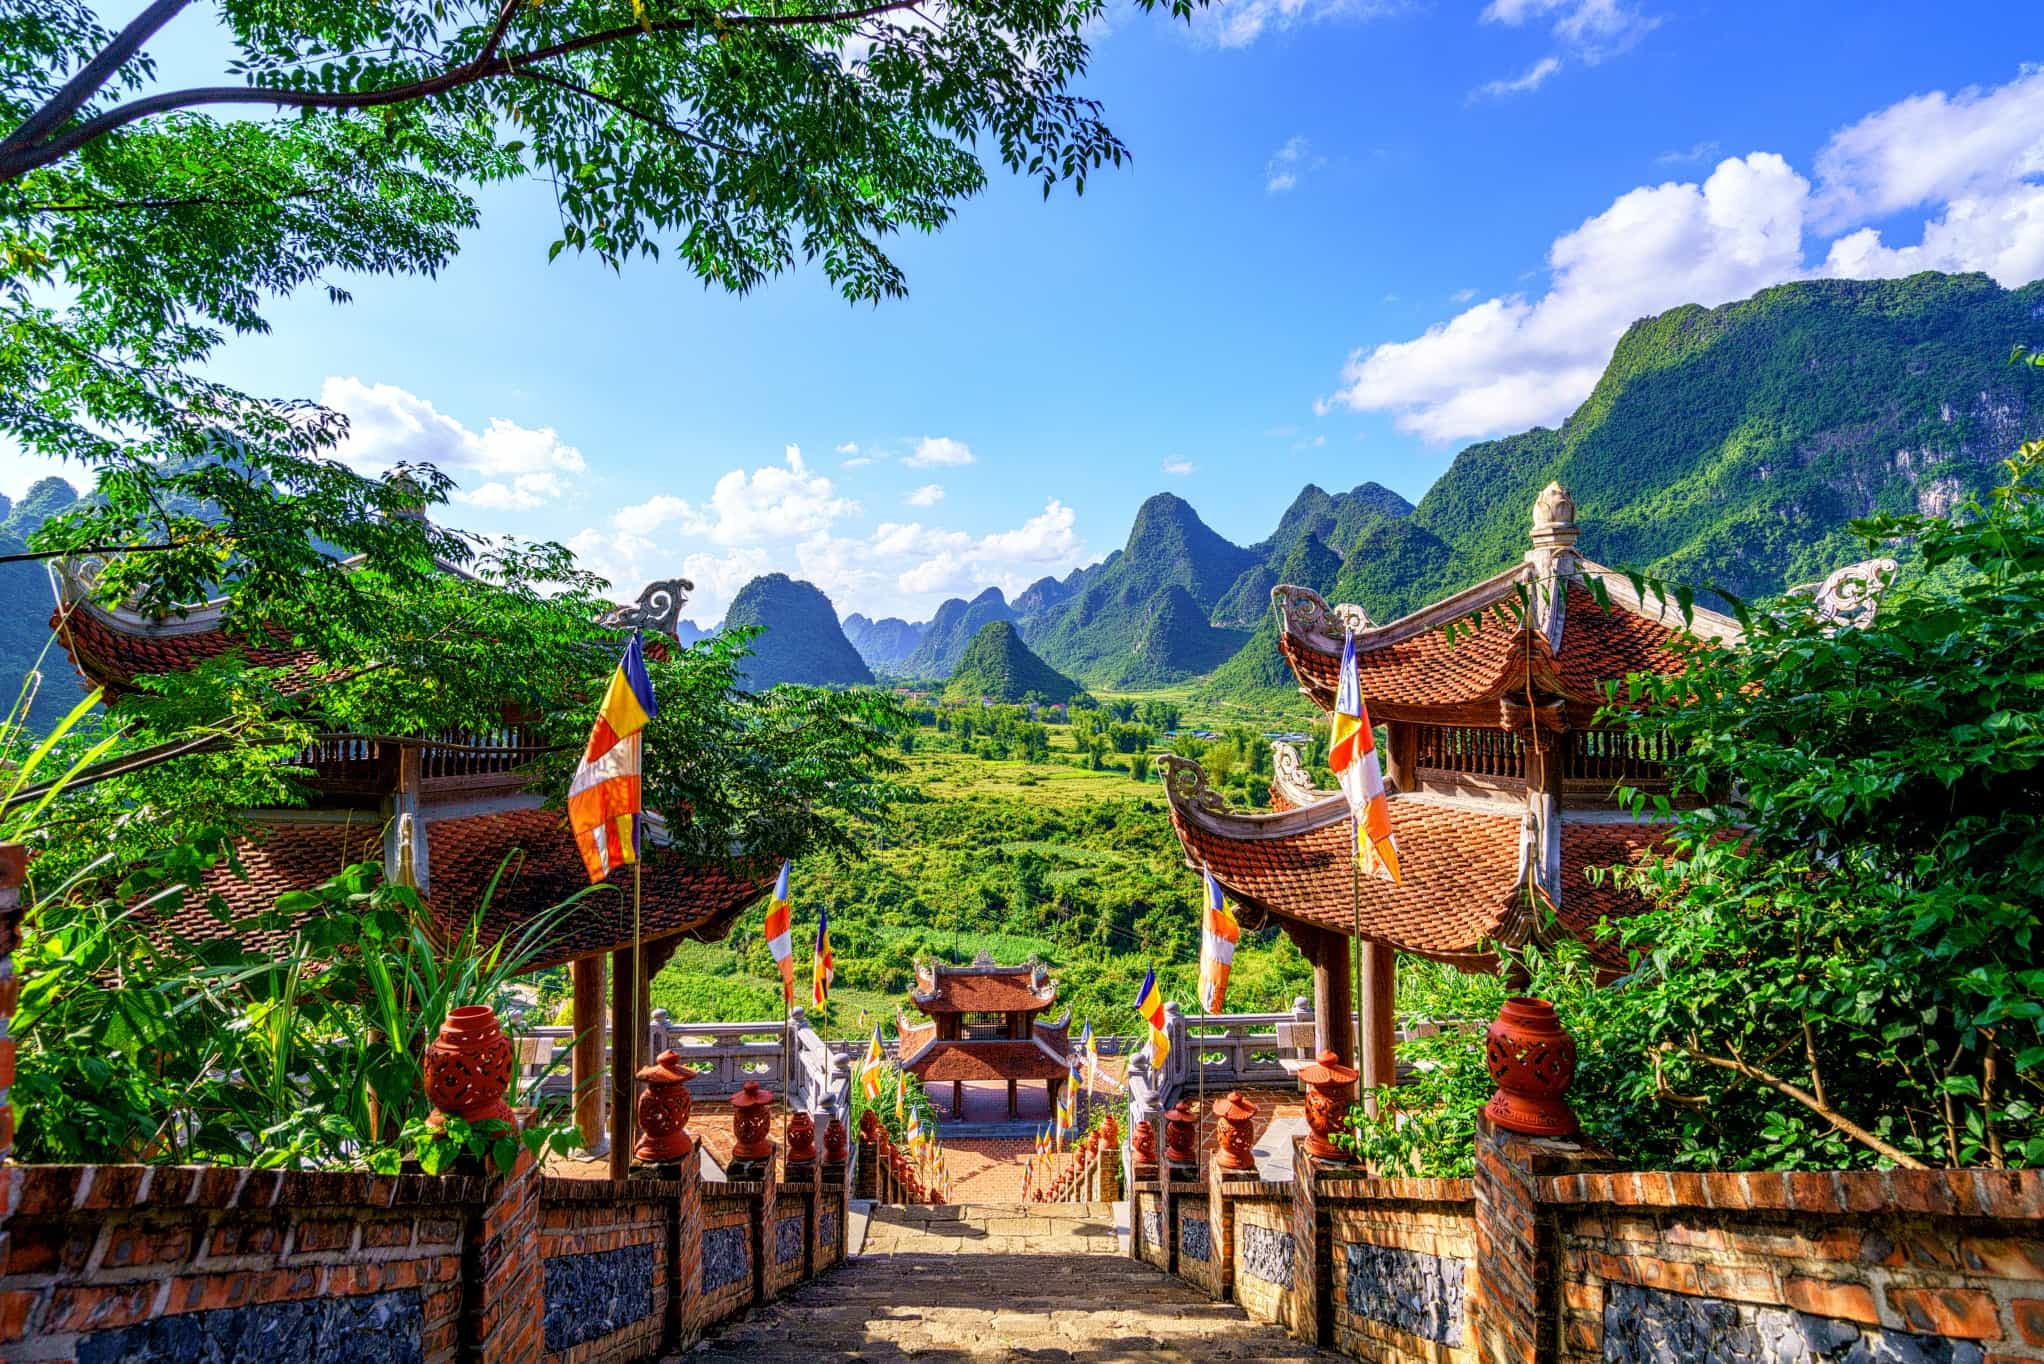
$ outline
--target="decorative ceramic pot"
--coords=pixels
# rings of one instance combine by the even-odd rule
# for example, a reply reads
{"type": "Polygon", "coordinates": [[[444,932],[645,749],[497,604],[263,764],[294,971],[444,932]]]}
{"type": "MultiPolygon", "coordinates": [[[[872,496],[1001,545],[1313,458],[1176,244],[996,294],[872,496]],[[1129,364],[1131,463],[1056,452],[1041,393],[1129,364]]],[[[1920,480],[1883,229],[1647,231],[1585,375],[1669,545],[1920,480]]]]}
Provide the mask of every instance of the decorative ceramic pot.
{"type": "Polygon", "coordinates": [[[1118,1147],[1120,1140],[1119,1124],[1111,1112],[1105,1118],[1101,1131],[1106,1145],[1118,1147]]]}
{"type": "Polygon", "coordinates": [[[767,1158],[772,1153],[770,1111],[774,1095],[762,1089],[756,1080],[747,1080],[740,1093],[732,1098],[734,1137],[733,1159],[756,1160],[767,1158]]]}
{"type": "Polygon", "coordinates": [[[1310,1133],[1306,1145],[1308,1153],[1323,1160],[1344,1161],[1349,1157],[1331,1142],[1331,1135],[1341,1129],[1355,1100],[1358,1071],[1342,1064],[1337,1053],[1327,1050],[1320,1053],[1316,1061],[1300,1069],[1299,1079],[1308,1089],[1304,1110],[1310,1133]]]}
{"type": "Polygon", "coordinates": [[[1153,1119],[1146,1117],[1133,1118],[1132,1139],[1135,1166],[1139,1169],[1154,1169],[1157,1163],[1155,1123],[1153,1119]]]}
{"type": "Polygon", "coordinates": [[[790,1166],[803,1166],[812,1164],[817,1160],[816,1131],[813,1116],[806,1111],[797,1110],[789,1116],[786,1126],[787,1151],[784,1162],[790,1166]]]}
{"type": "Polygon", "coordinates": [[[474,1005],[451,1009],[435,1040],[426,1049],[423,1068],[426,1093],[435,1110],[428,1121],[441,1127],[450,1115],[472,1123],[493,1118],[515,1125],[515,1116],[505,1097],[513,1072],[514,1050],[490,1006],[474,1005]]]}
{"type": "Polygon", "coordinates": [[[848,1132],[840,1116],[833,1112],[825,1128],[823,1158],[826,1164],[841,1165],[848,1161],[848,1132]]]}
{"type": "Polygon", "coordinates": [[[1182,1099],[1165,1113],[1166,1159],[1170,1165],[1196,1167],[1198,1163],[1198,1116],[1182,1099]]]}
{"type": "Polygon", "coordinates": [[[1224,1170],[1253,1172],[1258,1168],[1254,1156],[1254,1119],[1259,1111],[1258,1106],[1232,1090],[1225,1098],[1215,1101],[1211,1108],[1219,1123],[1216,1137],[1217,1165],[1224,1170]]]}
{"type": "Polygon", "coordinates": [[[882,1133],[882,1128],[876,1113],[870,1108],[862,1112],[858,1124],[860,1140],[865,1145],[878,1147],[882,1133]]]}
{"type": "Polygon", "coordinates": [[[679,1054],[669,1049],[635,1074],[640,1086],[635,1107],[641,1134],[633,1152],[638,1160],[657,1163],[681,1160],[690,1154],[694,1143],[684,1128],[692,1109],[692,1097],[687,1087],[696,1074],[681,1064],[679,1054]]]}
{"type": "Polygon", "coordinates": [[[1486,1066],[1498,1089],[1483,1111],[1497,1126],[1523,1135],[1569,1137],[1579,1131],[1577,1120],[1563,1097],[1573,1078],[1577,1057],[1576,1044],[1562,1027],[1551,1004],[1534,996],[1508,998],[1486,1034],[1486,1066]]]}

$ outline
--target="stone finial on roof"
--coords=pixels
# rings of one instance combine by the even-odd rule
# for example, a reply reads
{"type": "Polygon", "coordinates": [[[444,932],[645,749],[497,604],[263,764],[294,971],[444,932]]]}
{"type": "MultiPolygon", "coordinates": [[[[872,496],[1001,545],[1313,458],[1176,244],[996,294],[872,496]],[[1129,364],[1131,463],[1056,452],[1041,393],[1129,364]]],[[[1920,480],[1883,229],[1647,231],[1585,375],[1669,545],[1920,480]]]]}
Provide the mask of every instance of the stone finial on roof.
{"type": "Polygon", "coordinates": [[[1576,501],[1559,481],[1552,481],[1536,498],[1532,511],[1531,540],[1536,549],[1573,547],[1578,537],[1576,501]]]}

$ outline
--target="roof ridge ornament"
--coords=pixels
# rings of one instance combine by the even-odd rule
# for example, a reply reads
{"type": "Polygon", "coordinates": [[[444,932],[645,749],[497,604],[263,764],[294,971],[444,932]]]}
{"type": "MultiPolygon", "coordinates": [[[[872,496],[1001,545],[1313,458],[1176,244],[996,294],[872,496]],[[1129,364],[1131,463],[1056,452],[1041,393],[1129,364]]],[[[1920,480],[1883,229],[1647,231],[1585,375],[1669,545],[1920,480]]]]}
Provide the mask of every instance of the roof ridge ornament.
{"type": "Polygon", "coordinates": [[[1158,758],[1162,783],[1172,804],[1218,814],[1224,812],[1224,802],[1221,796],[1211,788],[1204,767],[1196,761],[1168,752],[1158,758]]]}
{"type": "Polygon", "coordinates": [[[1352,603],[1330,604],[1318,593],[1309,587],[1290,584],[1280,584],[1272,589],[1271,598],[1280,615],[1283,628],[1294,635],[1305,636],[1319,635],[1339,640],[1346,633],[1359,633],[1372,629],[1374,624],[1363,607],[1352,603]]]}
{"type": "Polygon", "coordinates": [[[642,589],[636,604],[619,607],[601,618],[601,624],[611,627],[649,630],[672,637],[678,637],[676,631],[680,611],[695,588],[693,582],[685,577],[650,582],[642,589]]]}
{"type": "Polygon", "coordinates": [[[1820,619],[1836,627],[1863,628],[1872,624],[1882,594],[1891,583],[1899,565],[1894,558],[1881,557],[1850,564],[1835,570],[1819,582],[1808,582],[1790,587],[1787,594],[1809,596],[1820,619]]]}
{"type": "Polygon", "coordinates": [[[1573,548],[1578,538],[1577,507],[1575,500],[1562,483],[1557,480],[1550,482],[1535,499],[1532,510],[1531,541],[1536,550],[1573,548]]]}
{"type": "Polygon", "coordinates": [[[1298,751],[1291,743],[1280,740],[1272,743],[1273,765],[1272,786],[1295,807],[1303,807],[1316,803],[1330,794],[1317,789],[1311,775],[1298,751]]]}

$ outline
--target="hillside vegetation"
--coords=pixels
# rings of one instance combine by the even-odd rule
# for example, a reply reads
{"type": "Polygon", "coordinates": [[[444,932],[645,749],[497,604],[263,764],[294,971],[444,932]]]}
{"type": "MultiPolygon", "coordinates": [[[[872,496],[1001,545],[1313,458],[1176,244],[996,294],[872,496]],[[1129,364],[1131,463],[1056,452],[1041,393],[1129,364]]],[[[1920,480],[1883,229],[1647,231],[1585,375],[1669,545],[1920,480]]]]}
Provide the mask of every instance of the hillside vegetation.
{"type": "Polygon", "coordinates": [[[945,688],[945,700],[959,702],[986,700],[1011,704],[1033,699],[1051,703],[1066,703],[1084,694],[1080,685],[1049,666],[1030,651],[1011,622],[997,621],[988,623],[972,638],[945,688]]]}

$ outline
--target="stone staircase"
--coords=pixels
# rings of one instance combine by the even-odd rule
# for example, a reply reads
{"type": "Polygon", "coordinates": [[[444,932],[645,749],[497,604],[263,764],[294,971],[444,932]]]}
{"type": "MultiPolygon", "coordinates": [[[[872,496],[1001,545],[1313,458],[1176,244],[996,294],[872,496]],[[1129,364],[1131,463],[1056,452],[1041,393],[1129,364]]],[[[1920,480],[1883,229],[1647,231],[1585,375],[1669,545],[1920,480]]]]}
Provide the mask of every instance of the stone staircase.
{"type": "Polygon", "coordinates": [[[691,1361],[741,1361],[745,1364],[808,1364],[827,1359],[951,1361],[1184,1361],[1333,1359],[1329,1355],[1289,1339],[1277,1328],[1250,1322],[1240,1311],[1123,1254],[1114,1203],[874,1206],[861,1252],[846,1265],[714,1333],[685,1358],[691,1361]]]}

